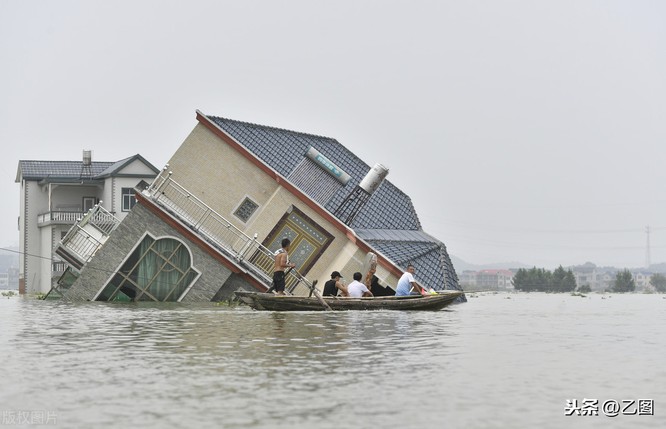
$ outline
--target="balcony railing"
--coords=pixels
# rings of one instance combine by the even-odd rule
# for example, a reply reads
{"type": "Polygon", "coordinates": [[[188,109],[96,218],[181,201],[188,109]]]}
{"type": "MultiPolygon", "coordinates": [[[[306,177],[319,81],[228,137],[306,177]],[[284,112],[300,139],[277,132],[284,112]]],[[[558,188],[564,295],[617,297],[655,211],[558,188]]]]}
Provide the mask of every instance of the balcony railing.
{"type": "MultiPolygon", "coordinates": [[[[87,213],[82,212],[78,211],[60,211],[56,210],[43,213],[38,215],[38,225],[41,226],[51,224],[57,224],[72,225],[84,217],[87,213]]],[[[105,212],[112,216],[113,214],[109,212],[105,212]]]]}
{"type": "Polygon", "coordinates": [[[51,224],[55,223],[62,224],[73,224],[84,216],[84,212],[74,211],[51,211],[38,215],[38,225],[51,224]]]}
{"type": "Polygon", "coordinates": [[[59,256],[75,269],[80,270],[92,257],[95,253],[104,243],[112,231],[119,225],[120,221],[102,207],[101,203],[96,205],[78,220],[69,230],[56,247],[55,252],[59,256]]]}
{"type": "MultiPolygon", "coordinates": [[[[273,252],[257,241],[257,235],[251,238],[171,178],[171,173],[165,168],[146,191],[142,191],[145,195],[182,221],[218,250],[231,257],[261,280],[268,286],[272,283],[274,256],[273,252]]],[[[286,281],[287,289],[290,293],[298,295],[309,295],[314,287],[310,281],[295,270],[286,273],[286,281]]]]}
{"type": "Polygon", "coordinates": [[[68,266],[69,265],[65,262],[59,261],[56,261],[52,262],[52,272],[55,273],[61,273],[65,271],[68,266]]]}

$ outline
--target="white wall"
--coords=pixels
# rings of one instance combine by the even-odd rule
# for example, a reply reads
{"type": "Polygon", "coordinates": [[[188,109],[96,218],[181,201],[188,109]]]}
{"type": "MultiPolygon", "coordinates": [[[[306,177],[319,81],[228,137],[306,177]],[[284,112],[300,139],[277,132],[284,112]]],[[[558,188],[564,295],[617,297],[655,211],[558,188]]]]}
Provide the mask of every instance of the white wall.
{"type": "MultiPolygon", "coordinates": [[[[27,272],[24,272],[24,277],[27,293],[34,293],[39,292],[41,279],[41,261],[39,257],[42,239],[40,229],[37,222],[38,215],[48,211],[48,193],[46,188],[39,186],[37,182],[26,182],[27,194],[26,208],[27,236],[27,248],[23,250],[25,253],[25,265],[27,272]]],[[[22,241],[26,238],[23,236],[22,241]]]]}
{"type": "MultiPolygon", "coordinates": [[[[142,179],[135,178],[116,177],[114,180],[113,192],[114,191],[113,197],[115,209],[115,216],[121,220],[128,214],[128,211],[124,212],[122,210],[122,188],[134,188],[142,179]]],[[[151,183],[153,179],[143,179],[146,183],[151,183]]]]}
{"type": "Polygon", "coordinates": [[[97,199],[100,199],[102,193],[100,187],[94,186],[68,185],[52,185],[51,200],[52,210],[75,211],[83,211],[83,197],[93,197],[97,199]]]}
{"type": "Polygon", "coordinates": [[[34,284],[32,290],[28,290],[29,293],[46,293],[50,290],[51,284],[51,270],[52,240],[53,228],[49,226],[41,228],[41,241],[39,251],[40,258],[37,255],[33,256],[37,265],[39,266],[39,284],[34,284]]]}

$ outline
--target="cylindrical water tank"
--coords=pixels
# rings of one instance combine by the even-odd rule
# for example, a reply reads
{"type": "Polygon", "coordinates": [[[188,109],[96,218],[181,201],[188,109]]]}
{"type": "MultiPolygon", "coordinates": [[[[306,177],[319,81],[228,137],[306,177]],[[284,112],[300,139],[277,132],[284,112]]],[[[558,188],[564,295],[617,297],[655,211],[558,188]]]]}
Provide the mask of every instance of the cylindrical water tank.
{"type": "Polygon", "coordinates": [[[372,194],[376,190],[387,175],[388,175],[389,171],[386,167],[381,164],[375,164],[372,168],[366,175],[358,186],[369,194],[372,194]]]}
{"type": "Polygon", "coordinates": [[[90,150],[83,150],[83,165],[86,166],[90,166],[92,162],[92,151],[90,150]]]}

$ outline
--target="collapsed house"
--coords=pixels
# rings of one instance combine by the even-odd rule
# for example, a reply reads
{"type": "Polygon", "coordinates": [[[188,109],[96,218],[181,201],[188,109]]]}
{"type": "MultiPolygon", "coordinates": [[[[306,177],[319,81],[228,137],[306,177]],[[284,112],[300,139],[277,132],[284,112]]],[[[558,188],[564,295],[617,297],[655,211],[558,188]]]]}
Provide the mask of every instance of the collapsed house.
{"type": "Polygon", "coordinates": [[[394,288],[408,262],[416,266],[418,282],[431,290],[460,289],[457,276],[444,244],[423,231],[410,197],[385,178],[389,171],[379,163],[371,167],[334,139],[206,115],[197,110],[197,124],[154,181],[136,190],[137,203],[123,221],[96,227],[95,220],[108,217],[98,207],[60,242],[57,250],[72,264],[55,289],[65,300],[134,301],[213,301],[227,299],[238,289],[266,291],[271,285],[274,254],[284,237],[291,239],[290,258],[297,268],[287,274],[287,289],[294,294],[307,295],[317,283],[321,287],[333,271],[340,271],[347,280],[354,272],[363,270],[369,253],[377,255],[377,277],[383,286],[394,288]],[[95,240],[99,245],[87,247],[78,231],[86,229],[104,237],[95,240]]]}

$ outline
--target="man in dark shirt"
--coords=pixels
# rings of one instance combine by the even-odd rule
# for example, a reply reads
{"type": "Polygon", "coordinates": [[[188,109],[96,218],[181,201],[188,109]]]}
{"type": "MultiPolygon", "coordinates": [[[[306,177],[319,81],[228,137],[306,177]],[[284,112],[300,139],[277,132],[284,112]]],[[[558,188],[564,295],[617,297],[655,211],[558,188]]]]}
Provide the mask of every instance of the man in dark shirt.
{"type": "Polygon", "coordinates": [[[337,296],[339,290],[342,296],[348,296],[347,290],[346,286],[343,285],[340,280],[342,277],[338,271],[334,271],[331,275],[331,279],[325,283],[323,292],[323,296],[337,296]]]}

